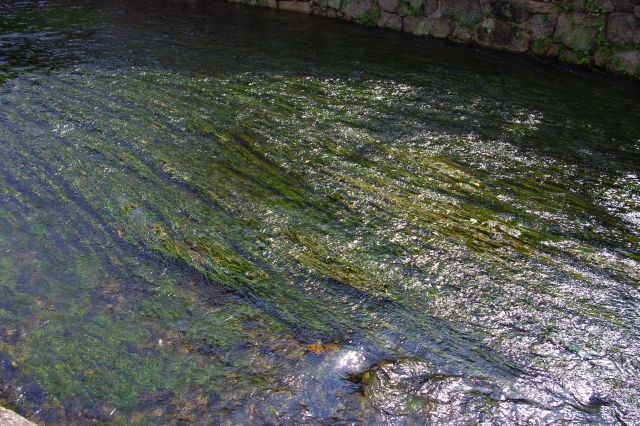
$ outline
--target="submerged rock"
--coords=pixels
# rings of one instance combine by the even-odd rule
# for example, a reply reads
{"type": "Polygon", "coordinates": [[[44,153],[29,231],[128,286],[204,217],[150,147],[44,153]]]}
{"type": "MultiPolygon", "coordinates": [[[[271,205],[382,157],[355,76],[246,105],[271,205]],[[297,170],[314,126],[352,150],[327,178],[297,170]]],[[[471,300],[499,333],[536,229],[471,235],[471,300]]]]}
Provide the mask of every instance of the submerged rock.
{"type": "Polygon", "coordinates": [[[327,352],[331,352],[340,349],[340,345],[334,342],[329,342],[324,344],[319,341],[314,343],[313,343],[306,346],[306,349],[311,352],[318,354],[321,354],[327,352]]]}
{"type": "Polygon", "coordinates": [[[363,393],[375,407],[390,416],[415,416],[433,421],[448,419],[452,421],[465,419],[475,423],[495,412],[502,391],[497,385],[487,380],[448,373],[427,362],[414,360],[383,360],[369,367],[364,372],[350,375],[350,380],[360,385],[363,393]]]}

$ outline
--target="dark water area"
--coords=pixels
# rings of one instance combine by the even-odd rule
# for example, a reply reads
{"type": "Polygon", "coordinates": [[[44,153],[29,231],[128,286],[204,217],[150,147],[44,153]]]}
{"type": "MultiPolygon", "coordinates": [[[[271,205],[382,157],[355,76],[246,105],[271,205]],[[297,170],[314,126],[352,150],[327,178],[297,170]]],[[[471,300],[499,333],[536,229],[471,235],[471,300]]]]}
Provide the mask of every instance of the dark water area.
{"type": "Polygon", "coordinates": [[[529,58],[350,25],[346,23],[212,1],[90,1],[44,0],[0,3],[0,403],[42,424],[400,424],[640,424],[640,82],[581,70],[567,70],[529,58]]]}

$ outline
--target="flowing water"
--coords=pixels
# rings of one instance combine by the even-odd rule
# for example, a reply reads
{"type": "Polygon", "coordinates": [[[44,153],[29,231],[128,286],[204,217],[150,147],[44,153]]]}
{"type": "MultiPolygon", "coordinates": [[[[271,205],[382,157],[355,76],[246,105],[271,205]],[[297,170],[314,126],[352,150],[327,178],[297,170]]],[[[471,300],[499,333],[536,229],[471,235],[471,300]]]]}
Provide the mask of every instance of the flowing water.
{"type": "Polygon", "coordinates": [[[43,424],[548,424],[553,423],[640,424],[640,82],[562,69],[530,59],[314,18],[205,0],[25,0],[0,3],[0,402],[43,424]]]}

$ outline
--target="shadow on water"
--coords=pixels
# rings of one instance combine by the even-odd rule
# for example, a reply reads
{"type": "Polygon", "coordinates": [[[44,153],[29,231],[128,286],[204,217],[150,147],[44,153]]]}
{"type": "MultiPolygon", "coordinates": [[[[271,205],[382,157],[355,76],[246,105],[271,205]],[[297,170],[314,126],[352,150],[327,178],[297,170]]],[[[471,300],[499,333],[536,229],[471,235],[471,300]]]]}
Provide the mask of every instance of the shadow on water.
{"type": "Polygon", "coordinates": [[[97,29],[99,16],[93,14],[80,2],[59,3],[10,1],[0,4],[0,82],[24,72],[35,71],[54,70],[81,61],[82,57],[83,42],[97,29]]]}
{"type": "Polygon", "coordinates": [[[344,422],[409,424],[444,421],[485,423],[632,422],[638,419],[637,388],[640,209],[638,82],[581,71],[566,71],[531,59],[353,26],[343,23],[211,1],[16,2],[2,5],[2,60],[5,79],[0,94],[0,291],[0,400],[37,420],[54,423],[168,424],[344,422]]]}

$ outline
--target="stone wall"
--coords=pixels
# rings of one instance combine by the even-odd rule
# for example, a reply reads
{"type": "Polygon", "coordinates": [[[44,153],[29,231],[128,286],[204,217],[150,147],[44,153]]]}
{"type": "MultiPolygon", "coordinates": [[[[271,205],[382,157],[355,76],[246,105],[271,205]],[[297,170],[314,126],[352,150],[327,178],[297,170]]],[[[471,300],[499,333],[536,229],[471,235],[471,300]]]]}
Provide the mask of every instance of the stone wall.
{"type": "Polygon", "coordinates": [[[554,57],[567,62],[595,66],[640,77],[640,0],[298,0],[229,0],[241,3],[347,20],[370,26],[376,26],[422,36],[442,38],[515,52],[527,52],[538,56],[554,57]]]}

